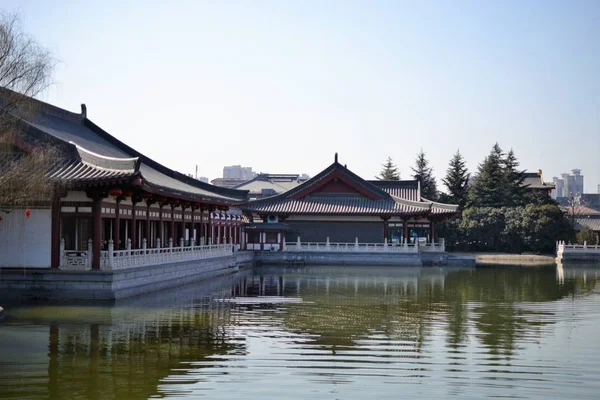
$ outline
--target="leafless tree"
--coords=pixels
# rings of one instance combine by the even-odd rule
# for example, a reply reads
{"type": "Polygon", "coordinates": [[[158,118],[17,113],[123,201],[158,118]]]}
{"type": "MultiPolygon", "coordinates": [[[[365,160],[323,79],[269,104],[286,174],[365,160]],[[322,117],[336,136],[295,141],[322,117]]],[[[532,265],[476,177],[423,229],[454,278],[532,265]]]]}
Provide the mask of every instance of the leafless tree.
{"type": "Polygon", "coordinates": [[[51,53],[23,31],[17,14],[0,13],[0,209],[25,207],[41,199],[48,200],[54,184],[48,180],[46,175],[52,165],[56,162],[57,152],[49,147],[38,144],[30,146],[16,145],[24,142],[21,119],[29,117],[36,112],[36,102],[31,100],[50,86],[55,63],[51,53]]]}

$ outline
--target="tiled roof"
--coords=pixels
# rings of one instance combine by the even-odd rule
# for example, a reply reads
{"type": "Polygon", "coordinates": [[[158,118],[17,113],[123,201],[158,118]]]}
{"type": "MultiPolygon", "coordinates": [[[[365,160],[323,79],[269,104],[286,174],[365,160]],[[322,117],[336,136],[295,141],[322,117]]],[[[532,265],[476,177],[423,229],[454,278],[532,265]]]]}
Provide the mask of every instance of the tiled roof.
{"type": "Polygon", "coordinates": [[[572,207],[570,206],[562,206],[560,207],[562,210],[570,215],[581,216],[600,216],[600,211],[596,210],[592,208],[580,205],[576,205],[572,207]]]}
{"type": "Polygon", "coordinates": [[[238,203],[247,200],[247,192],[219,187],[202,182],[170,169],[141,154],[101,129],[88,119],[84,113],[76,114],[36,100],[31,100],[35,105],[35,112],[21,115],[19,109],[13,112],[27,127],[29,134],[44,135],[67,145],[76,146],[79,156],[69,159],[52,171],[52,177],[65,180],[98,181],[136,175],[141,177],[148,190],[157,190],[168,194],[187,196],[204,200],[213,200],[226,203],[238,203]],[[132,163],[135,171],[130,171],[132,163]]]}
{"type": "Polygon", "coordinates": [[[136,173],[138,158],[114,159],[98,155],[76,146],[79,157],[66,158],[62,160],[57,164],[53,166],[47,175],[50,179],[54,179],[73,182],[88,182],[100,180],[118,180],[130,178],[136,173]]]}
{"type": "Polygon", "coordinates": [[[458,206],[432,202],[420,198],[418,182],[414,181],[368,181],[364,180],[336,162],[317,175],[299,186],[281,194],[261,199],[251,201],[243,208],[247,211],[262,214],[338,215],[389,216],[408,215],[451,215],[457,212],[458,206]],[[321,193],[316,189],[333,179],[345,179],[357,189],[357,193],[321,193]]]}
{"type": "Polygon", "coordinates": [[[284,214],[324,215],[341,214],[382,215],[414,214],[428,212],[430,206],[425,203],[406,204],[396,201],[392,198],[381,200],[373,200],[363,197],[325,197],[310,196],[300,199],[285,199],[278,201],[272,201],[259,204],[250,203],[245,209],[259,213],[284,214]]]}
{"type": "Polygon", "coordinates": [[[541,170],[538,172],[524,172],[524,178],[523,185],[530,189],[552,189],[555,187],[554,184],[544,182],[541,170]]]}
{"type": "Polygon", "coordinates": [[[385,191],[391,195],[397,197],[413,201],[419,201],[420,198],[418,180],[403,180],[395,181],[373,180],[369,181],[369,182],[385,191]]]}
{"type": "Polygon", "coordinates": [[[291,226],[288,224],[278,222],[280,223],[252,223],[245,226],[244,228],[246,231],[251,230],[274,231],[286,231],[291,229],[291,226]]]}
{"type": "Polygon", "coordinates": [[[296,180],[280,181],[275,181],[266,176],[262,175],[259,175],[252,179],[239,184],[233,187],[232,189],[247,190],[251,193],[261,193],[265,189],[270,189],[277,193],[282,193],[291,189],[299,185],[302,183],[296,180]]]}
{"type": "Polygon", "coordinates": [[[596,232],[600,232],[600,218],[577,218],[576,220],[577,224],[581,227],[585,226],[596,232]]]}

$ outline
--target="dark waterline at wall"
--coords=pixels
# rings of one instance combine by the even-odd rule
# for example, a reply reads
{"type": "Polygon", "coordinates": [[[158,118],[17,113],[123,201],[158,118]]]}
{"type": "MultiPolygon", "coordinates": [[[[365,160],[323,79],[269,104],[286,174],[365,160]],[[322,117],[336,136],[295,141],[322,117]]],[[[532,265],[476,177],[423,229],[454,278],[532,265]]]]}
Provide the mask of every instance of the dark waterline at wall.
{"type": "Polygon", "coordinates": [[[25,304],[0,302],[6,308],[4,321],[0,323],[0,398],[90,398],[97,399],[190,396],[212,398],[364,398],[377,393],[378,398],[397,398],[399,392],[411,397],[440,398],[480,398],[488,396],[533,398],[552,397],[596,398],[599,392],[600,350],[595,336],[600,329],[600,291],[596,286],[600,267],[570,267],[486,268],[482,269],[318,267],[292,268],[258,268],[185,287],[120,301],[113,305],[75,304],[25,304]]]}

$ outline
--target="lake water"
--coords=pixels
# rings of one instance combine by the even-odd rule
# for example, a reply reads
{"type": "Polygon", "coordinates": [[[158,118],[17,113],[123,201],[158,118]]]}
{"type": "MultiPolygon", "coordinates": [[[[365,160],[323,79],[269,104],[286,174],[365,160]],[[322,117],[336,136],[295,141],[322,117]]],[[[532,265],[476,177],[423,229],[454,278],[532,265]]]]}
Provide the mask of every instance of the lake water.
{"type": "Polygon", "coordinates": [[[599,399],[600,393],[600,287],[595,286],[600,276],[600,268],[575,267],[446,269],[440,268],[305,267],[254,269],[194,285],[117,302],[113,305],[92,304],[66,305],[18,304],[0,301],[6,310],[4,321],[0,322],[0,398],[89,399],[201,398],[214,399],[273,399],[501,398],[554,398],[599,399]]]}

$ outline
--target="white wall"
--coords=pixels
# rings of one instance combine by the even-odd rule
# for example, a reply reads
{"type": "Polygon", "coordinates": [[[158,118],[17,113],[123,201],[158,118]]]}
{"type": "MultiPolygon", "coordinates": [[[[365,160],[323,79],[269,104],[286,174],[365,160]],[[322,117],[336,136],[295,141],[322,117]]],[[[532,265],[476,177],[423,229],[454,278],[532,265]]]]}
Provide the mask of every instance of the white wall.
{"type": "Polygon", "coordinates": [[[0,267],[34,267],[49,268],[51,263],[51,209],[31,209],[31,214],[29,218],[26,218],[24,209],[22,210],[13,210],[8,214],[0,211],[0,215],[3,219],[0,222],[0,267]]]}

